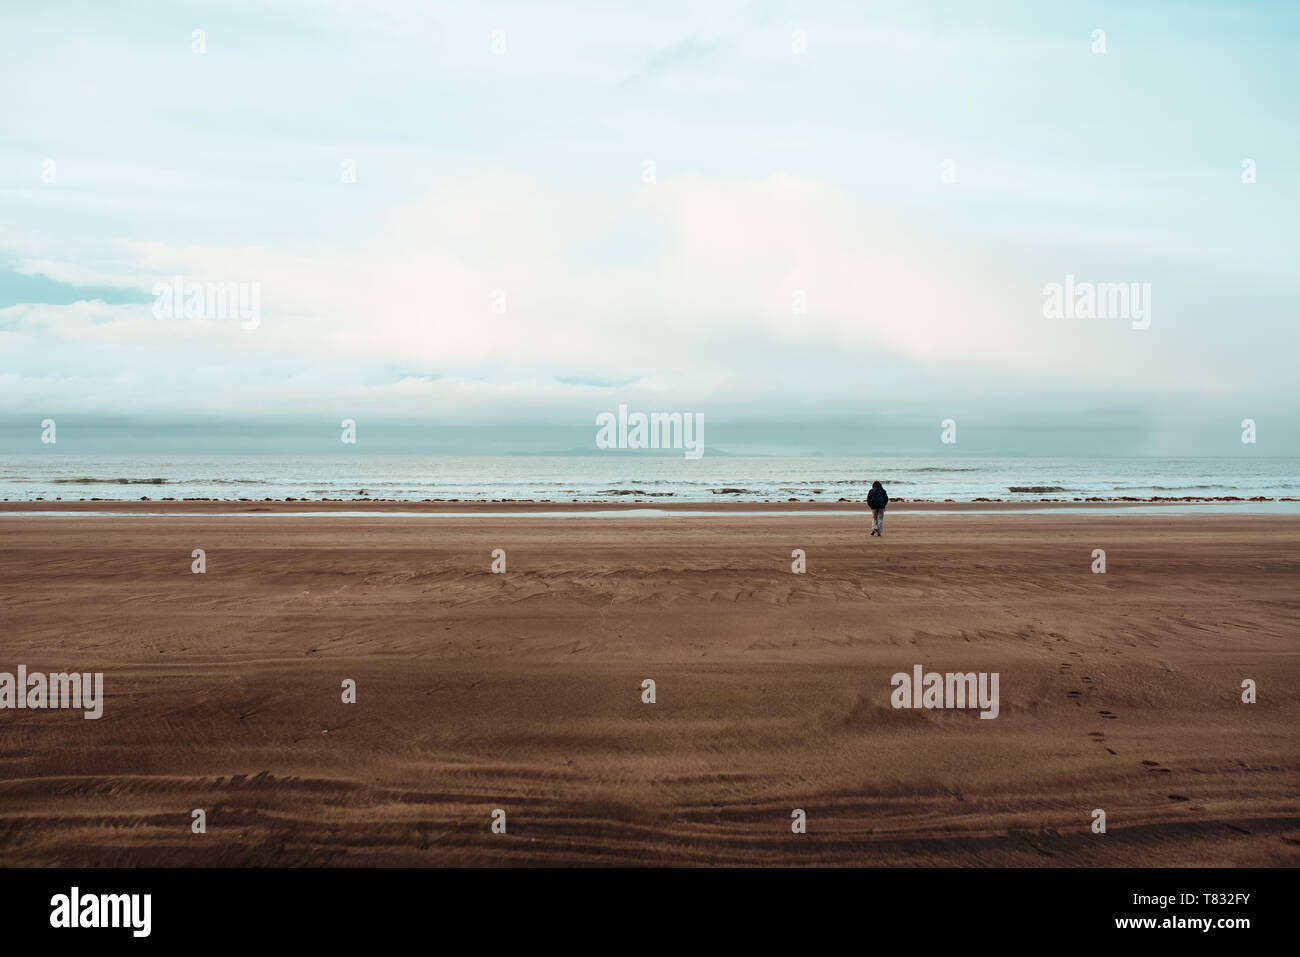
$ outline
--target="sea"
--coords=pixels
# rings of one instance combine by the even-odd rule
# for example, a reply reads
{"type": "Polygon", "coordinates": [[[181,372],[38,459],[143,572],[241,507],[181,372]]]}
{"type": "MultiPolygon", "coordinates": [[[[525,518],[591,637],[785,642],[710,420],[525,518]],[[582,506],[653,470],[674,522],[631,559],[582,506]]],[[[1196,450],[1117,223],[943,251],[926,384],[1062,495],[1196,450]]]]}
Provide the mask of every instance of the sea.
{"type": "Polygon", "coordinates": [[[894,500],[967,502],[997,500],[1014,502],[1104,500],[1297,498],[1300,494],[1300,458],[1223,458],[843,457],[756,457],[721,455],[689,460],[683,457],[626,455],[492,456],[85,455],[53,452],[0,458],[0,499],[9,501],[185,499],[252,500],[321,500],[619,502],[862,502],[874,480],[880,480],[894,500]]]}

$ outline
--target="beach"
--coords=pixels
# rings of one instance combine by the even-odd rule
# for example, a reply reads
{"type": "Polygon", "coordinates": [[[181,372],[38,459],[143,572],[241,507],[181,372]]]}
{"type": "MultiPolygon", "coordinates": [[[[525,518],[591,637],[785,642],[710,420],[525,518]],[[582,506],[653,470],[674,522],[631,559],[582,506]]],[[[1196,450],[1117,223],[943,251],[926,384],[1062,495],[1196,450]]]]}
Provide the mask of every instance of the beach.
{"type": "Polygon", "coordinates": [[[800,504],[681,507],[666,515],[575,505],[404,503],[396,513],[373,503],[6,502],[0,520],[0,595],[5,625],[0,671],[103,673],[103,716],[89,721],[77,709],[0,711],[0,863],[7,866],[588,865],[1077,866],[1294,866],[1300,862],[1300,641],[1300,516],[1053,508],[890,507],[882,540],[869,538],[869,512],[800,504]],[[997,718],[970,708],[894,708],[891,678],[914,670],[999,675],[997,718]],[[1257,703],[1242,703],[1243,680],[1256,684],[1257,703]],[[806,834],[791,831],[794,811],[805,812],[806,834]],[[504,550],[505,573],[491,571],[496,549],[504,550]],[[504,810],[505,834],[492,831],[495,810],[504,810]],[[207,831],[194,833],[194,810],[203,810],[207,831]]]}

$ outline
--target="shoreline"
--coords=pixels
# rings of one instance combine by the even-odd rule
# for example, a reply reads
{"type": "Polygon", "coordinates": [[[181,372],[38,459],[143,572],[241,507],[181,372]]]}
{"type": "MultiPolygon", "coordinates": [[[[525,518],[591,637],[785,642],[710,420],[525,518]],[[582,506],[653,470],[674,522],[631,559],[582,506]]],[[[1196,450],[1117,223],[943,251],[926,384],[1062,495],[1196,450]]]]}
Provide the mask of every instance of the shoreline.
{"type": "MultiPolygon", "coordinates": [[[[0,516],[85,513],[158,515],[255,514],[367,513],[380,514],[484,514],[519,513],[534,514],[667,513],[780,515],[794,513],[857,514],[870,511],[864,501],[766,501],[670,502],[637,500],[601,501],[349,499],[183,499],[142,497],[138,500],[104,499],[0,501],[0,516]]],[[[890,499],[890,513],[935,513],[1054,512],[1066,514],[1094,511],[1142,511],[1155,514],[1166,509],[1171,515],[1204,509],[1242,514],[1300,514],[1300,499],[1259,497],[1181,498],[1158,497],[1146,499],[1133,498],[1062,500],[1033,500],[977,499],[970,502],[890,499]]]]}

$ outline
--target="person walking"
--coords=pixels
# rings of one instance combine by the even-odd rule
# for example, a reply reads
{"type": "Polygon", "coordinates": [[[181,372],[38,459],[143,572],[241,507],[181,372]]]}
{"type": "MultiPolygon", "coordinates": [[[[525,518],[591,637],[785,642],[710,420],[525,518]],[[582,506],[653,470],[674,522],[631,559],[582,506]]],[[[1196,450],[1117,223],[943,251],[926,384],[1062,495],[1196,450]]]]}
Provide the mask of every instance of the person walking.
{"type": "Polygon", "coordinates": [[[883,536],[883,522],[885,511],[888,501],[888,496],[880,481],[874,481],[867,497],[867,503],[872,512],[873,519],[872,536],[883,536]]]}

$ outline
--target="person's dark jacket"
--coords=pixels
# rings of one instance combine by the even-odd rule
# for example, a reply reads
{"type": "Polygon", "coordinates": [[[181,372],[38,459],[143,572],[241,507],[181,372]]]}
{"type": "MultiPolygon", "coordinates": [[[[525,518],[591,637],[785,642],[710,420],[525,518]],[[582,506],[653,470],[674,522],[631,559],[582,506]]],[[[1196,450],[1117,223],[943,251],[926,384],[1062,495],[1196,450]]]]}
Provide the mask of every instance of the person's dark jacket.
{"type": "Polygon", "coordinates": [[[888,500],[888,496],[885,490],[882,486],[875,486],[870,489],[867,498],[867,504],[872,509],[883,509],[887,506],[888,500]]]}

